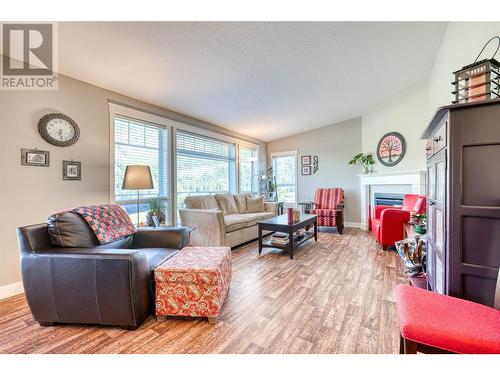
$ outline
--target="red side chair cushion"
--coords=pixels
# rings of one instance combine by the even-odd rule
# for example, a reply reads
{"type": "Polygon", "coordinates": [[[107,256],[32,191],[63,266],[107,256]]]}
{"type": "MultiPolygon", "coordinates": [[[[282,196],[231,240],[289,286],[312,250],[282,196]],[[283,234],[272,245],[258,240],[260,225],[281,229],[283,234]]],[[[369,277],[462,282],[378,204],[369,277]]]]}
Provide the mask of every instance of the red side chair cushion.
{"type": "Polygon", "coordinates": [[[397,310],[401,334],[404,338],[418,343],[456,353],[471,354],[487,354],[500,353],[500,311],[480,304],[465,300],[443,295],[406,285],[398,285],[396,290],[397,310]]]}

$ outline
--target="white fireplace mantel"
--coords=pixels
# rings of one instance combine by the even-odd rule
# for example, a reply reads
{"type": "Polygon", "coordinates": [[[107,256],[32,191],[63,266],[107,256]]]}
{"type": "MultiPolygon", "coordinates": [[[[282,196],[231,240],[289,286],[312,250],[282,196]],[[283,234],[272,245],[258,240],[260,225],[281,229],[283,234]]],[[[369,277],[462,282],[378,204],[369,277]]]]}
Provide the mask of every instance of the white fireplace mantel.
{"type": "Polygon", "coordinates": [[[389,185],[393,186],[402,185],[411,186],[411,192],[417,194],[425,194],[426,172],[421,170],[417,170],[415,171],[404,171],[384,173],[376,173],[359,175],[361,186],[360,192],[361,198],[361,227],[366,230],[368,229],[368,221],[370,216],[371,194],[374,186],[389,185]]]}

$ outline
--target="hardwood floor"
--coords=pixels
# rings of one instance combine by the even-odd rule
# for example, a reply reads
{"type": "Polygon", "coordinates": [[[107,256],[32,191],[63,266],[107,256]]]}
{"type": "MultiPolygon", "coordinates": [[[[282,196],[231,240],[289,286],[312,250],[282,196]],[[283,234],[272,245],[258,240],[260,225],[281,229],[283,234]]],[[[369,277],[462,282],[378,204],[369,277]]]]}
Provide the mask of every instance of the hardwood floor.
{"type": "Polygon", "coordinates": [[[398,353],[399,337],[394,292],[396,284],[405,282],[402,266],[397,254],[383,251],[373,240],[370,233],[356,229],[346,229],[343,235],[320,232],[318,242],[310,241],[298,249],[292,261],[282,250],[264,249],[262,257],[257,255],[257,242],[233,249],[233,280],[218,323],[213,327],[205,319],[173,318],[160,324],[150,316],[137,331],[125,331],[118,328],[76,325],[62,325],[51,327],[40,327],[32,318],[23,294],[0,301],[0,353],[398,353]]]}

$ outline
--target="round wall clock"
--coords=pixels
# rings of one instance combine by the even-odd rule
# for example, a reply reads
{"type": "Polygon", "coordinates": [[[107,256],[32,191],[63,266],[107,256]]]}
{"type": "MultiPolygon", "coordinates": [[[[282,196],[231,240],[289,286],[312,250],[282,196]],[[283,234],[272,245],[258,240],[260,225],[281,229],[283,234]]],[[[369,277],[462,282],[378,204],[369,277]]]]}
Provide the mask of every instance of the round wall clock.
{"type": "Polygon", "coordinates": [[[54,146],[64,147],[72,145],[78,141],[80,134],[79,128],[75,121],[68,116],[61,113],[53,113],[43,116],[39,121],[38,126],[38,130],[43,139],[54,146]]]}
{"type": "Polygon", "coordinates": [[[397,132],[391,132],[384,135],[380,140],[377,147],[377,157],[380,163],[385,166],[390,167],[397,165],[403,158],[405,154],[406,148],[405,140],[401,134],[397,132]]]}

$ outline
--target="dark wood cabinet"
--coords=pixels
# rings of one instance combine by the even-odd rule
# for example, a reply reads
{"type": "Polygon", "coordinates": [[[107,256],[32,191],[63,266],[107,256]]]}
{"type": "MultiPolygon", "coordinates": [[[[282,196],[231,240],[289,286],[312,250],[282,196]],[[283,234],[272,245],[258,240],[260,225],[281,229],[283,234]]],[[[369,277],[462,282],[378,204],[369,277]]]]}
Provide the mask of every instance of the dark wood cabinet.
{"type": "Polygon", "coordinates": [[[438,109],[424,133],[422,138],[427,140],[425,149],[427,160],[427,275],[429,288],[437,292],[475,301],[493,307],[496,281],[500,265],[500,99],[483,102],[448,106],[438,109]]]}

